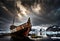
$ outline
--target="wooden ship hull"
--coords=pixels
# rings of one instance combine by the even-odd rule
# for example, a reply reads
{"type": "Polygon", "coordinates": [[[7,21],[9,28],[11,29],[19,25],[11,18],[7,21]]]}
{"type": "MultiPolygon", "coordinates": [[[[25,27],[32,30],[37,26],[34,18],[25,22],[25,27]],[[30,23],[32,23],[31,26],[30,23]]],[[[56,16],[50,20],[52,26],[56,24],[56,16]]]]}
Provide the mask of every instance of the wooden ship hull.
{"type": "Polygon", "coordinates": [[[32,26],[30,21],[30,17],[27,22],[23,24],[18,26],[12,25],[10,26],[11,34],[10,33],[11,37],[16,37],[19,36],[17,37],[24,36],[28,36],[30,29],[31,31],[31,26],[32,26]]]}

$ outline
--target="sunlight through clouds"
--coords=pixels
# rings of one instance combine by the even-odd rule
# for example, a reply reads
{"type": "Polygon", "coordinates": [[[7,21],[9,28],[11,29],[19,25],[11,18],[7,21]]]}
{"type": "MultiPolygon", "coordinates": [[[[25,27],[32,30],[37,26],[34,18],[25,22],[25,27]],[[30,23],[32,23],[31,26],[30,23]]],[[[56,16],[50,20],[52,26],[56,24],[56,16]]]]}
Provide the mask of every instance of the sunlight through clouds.
{"type": "Polygon", "coordinates": [[[20,12],[22,15],[20,16],[24,15],[22,16],[28,17],[28,15],[26,15],[30,12],[27,10],[28,9],[24,7],[21,3],[22,2],[17,1],[17,7],[19,7],[20,11],[20,12]]]}
{"type": "Polygon", "coordinates": [[[40,14],[40,10],[41,10],[40,4],[34,4],[34,6],[31,6],[33,12],[37,14],[40,14]]]}

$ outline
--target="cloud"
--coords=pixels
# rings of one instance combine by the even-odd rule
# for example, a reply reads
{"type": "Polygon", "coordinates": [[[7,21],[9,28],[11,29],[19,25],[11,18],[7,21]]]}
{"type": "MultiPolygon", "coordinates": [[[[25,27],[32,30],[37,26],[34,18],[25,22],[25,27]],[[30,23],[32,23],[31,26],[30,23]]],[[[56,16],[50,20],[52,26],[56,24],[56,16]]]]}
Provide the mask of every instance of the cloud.
{"type": "Polygon", "coordinates": [[[7,1],[7,0],[0,0],[0,2],[1,4],[0,4],[0,17],[1,17],[1,20],[0,21],[2,21],[2,22],[0,22],[0,23],[5,24],[5,23],[3,23],[3,22],[6,22],[6,25],[7,23],[12,24],[13,18],[15,16],[16,19],[15,19],[15,23],[22,23],[25,22],[28,19],[28,17],[31,17],[31,21],[33,25],[40,25],[40,24],[54,24],[54,23],[59,23],[60,20],[60,0],[44,0],[42,1],[42,0],[37,0],[35,1],[35,0],[29,0],[30,1],[20,0],[19,2],[17,1],[18,2],[17,4],[15,3],[16,1],[7,1]],[[20,16],[19,18],[18,16],[20,16]],[[3,19],[4,21],[2,21],[3,19]]]}

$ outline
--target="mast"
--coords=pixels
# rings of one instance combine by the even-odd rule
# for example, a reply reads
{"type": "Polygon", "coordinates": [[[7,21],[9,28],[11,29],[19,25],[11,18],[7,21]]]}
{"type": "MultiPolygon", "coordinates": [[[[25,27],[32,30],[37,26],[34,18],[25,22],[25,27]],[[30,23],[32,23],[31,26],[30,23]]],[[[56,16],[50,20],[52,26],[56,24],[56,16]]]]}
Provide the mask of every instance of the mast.
{"type": "MultiPolygon", "coordinates": [[[[14,29],[15,28],[14,24],[16,15],[14,15],[12,19],[12,25],[10,26],[10,30],[14,29]]],[[[16,14],[16,1],[18,0],[13,0],[14,2],[14,9],[13,13],[16,14]]]]}
{"type": "Polygon", "coordinates": [[[14,0],[14,6],[15,10],[14,8],[15,12],[14,10],[15,15],[13,16],[13,20],[12,25],[14,25],[16,15],[17,11],[16,13],[17,2],[16,4],[17,0],[14,0]]]}
{"type": "Polygon", "coordinates": [[[15,16],[14,15],[12,25],[14,25],[15,20],[15,16]]]}

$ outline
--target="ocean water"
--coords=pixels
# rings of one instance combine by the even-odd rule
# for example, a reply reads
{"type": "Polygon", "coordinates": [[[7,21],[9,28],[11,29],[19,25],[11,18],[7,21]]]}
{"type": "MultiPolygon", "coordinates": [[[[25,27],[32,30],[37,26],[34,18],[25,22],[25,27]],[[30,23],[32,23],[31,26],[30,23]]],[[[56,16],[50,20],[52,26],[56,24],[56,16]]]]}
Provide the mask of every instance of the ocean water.
{"type": "MultiPolygon", "coordinates": [[[[60,39],[55,39],[47,38],[44,38],[35,40],[36,41],[60,41],[60,39]]],[[[6,37],[2,37],[1,36],[0,41],[11,41],[11,36],[4,36],[6,37]]],[[[17,39],[17,41],[18,41],[18,40],[17,39]]],[[[19,41],[20,41],[20,40],[19,39],[19,41]]]]}

